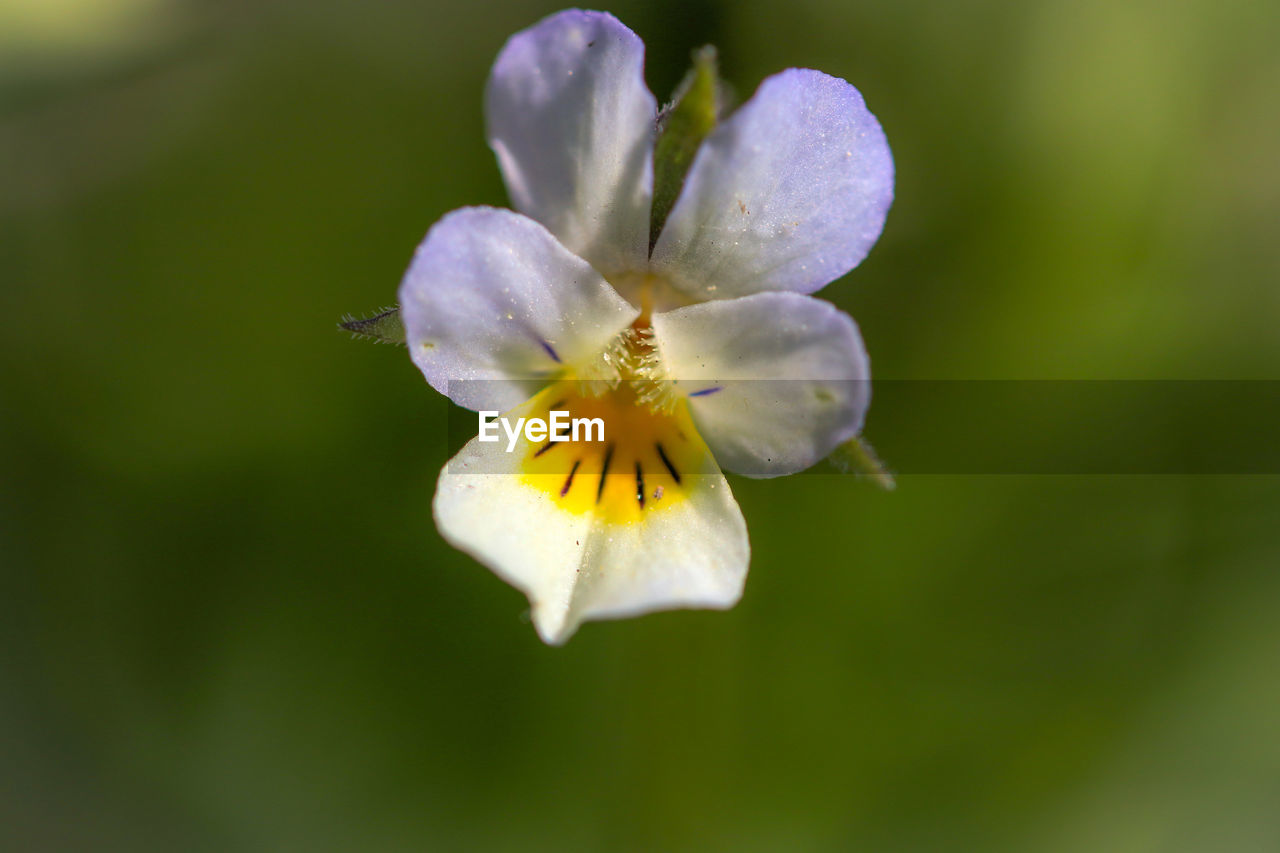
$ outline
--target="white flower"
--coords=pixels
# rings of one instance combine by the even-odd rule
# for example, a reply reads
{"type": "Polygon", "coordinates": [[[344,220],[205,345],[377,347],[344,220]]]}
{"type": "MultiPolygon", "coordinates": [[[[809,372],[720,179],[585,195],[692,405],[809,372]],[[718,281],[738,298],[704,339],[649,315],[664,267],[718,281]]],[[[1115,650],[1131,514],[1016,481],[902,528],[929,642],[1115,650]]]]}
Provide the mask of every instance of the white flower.
{"type": "Polygon", "coordinates": [[[511,38],[494,64],[486,96],[488,134],[517,212],[481,207],[454,211],[435,225],[417,251],[399,293],[411,356],[432,386],[466,408],[545,417],[552,408],[605,420],[605,442],[504,444],[471,441],[441,472],[433,505],[441,535],[529,596],[535,628],[547,643],[562,644],[583,621],[678,607],[728,608],[739,599],[750,558],[745,522],[719,467],[749,476],[772,477],[806,469],[859,431],[869,400],[867,358],[854,321],[831,305],[806,296],[857,266],[878,237],[892,199],[893,165],[882,130],[852,85],[814,70],[790,69],[765,80],[752,98],[707,136],[650,254],[650,211],[657,104],[643,81],[643,43],[611,15],[573,10],[556,14],[511,38]]]}

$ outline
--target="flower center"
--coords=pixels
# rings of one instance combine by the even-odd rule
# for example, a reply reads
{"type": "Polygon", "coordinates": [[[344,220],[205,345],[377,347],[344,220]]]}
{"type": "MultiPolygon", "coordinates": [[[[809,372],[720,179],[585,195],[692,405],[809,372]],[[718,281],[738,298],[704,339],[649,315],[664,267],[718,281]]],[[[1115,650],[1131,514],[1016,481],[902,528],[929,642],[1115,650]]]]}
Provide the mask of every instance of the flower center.
{"type": "Polygon", "coordinates": [[[603,436],[590,427],[567,441],[550,441],[529,449],[521,467],[523,481],[548,495],[566,511],[577,514],[592,513],[611,523],[629,523],[643,520],[647,513],[659,512],[684,500],[696,478],[714,472],[714,462],[694,426],[683,401],[677,401],[669,411],[657,409],[640,397],[633,383],[623,383],[600,394],[592,393],[576,381],[563,381],[550,386],[535,397],[528,416],[550,420],[550,411],[568,412],[571,419],[598,419],[603,427],[603,436]]]}
{"type": "Polygon", "coordinates": [[[697,301],[677,289],[663,277],[644,272],[631,272],[609,275],[608,281],[622,297],[642,312],[637,322],[645,326],[649,325],[650,318],[653,312],[661,312],[692,304],[697,301]]]}

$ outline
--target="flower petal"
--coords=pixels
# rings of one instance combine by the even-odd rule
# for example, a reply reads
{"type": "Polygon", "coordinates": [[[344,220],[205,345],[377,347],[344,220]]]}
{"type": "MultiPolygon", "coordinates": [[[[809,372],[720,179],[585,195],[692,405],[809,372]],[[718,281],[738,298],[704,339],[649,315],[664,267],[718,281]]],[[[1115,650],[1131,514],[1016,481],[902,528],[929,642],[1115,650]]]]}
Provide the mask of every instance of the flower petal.
{"type": "MultiPolygon", "coordinates": [[[[681,464],[679,480],[667,480],[667,495],[653,486],[663,480],[657,459],[646,487],[649,500],[625,519],[607,505],[628,493],[635,500],[637,479],[630,464],[573,465],[560,474],[528,473],[528,462],[538,449],[522,438],[510,453],[505,442],[470,441],[446,466],[439,478],[433,507],[437,526],[447,542],[471,555],[528,596],[534,625],[544,641],[555,646],[566,641],[583,621],[623,617],[672,608],[729,608],[740,598],[750,553],[744,519],[721,472],[690,426],[688,432],[697,443],[696,465],[681,464]],[[608,471],[608,490],[601,482],[601,470],[608,471]],[[586,494],[586,506],[573,500],[586,494]]],[[[512,419],[546,408],[546,393],[506,416],[512,419]]]]}
{"type": "Polygon", "coordinates": [[[704,141],[653,252],[653,267],[685,292],[702,299],[729,298],[770,289],[811,293],[848,272],[864,258],[881,232],[893,195],[893,162],[883,131],[855,88],[843,80],[809,69],[790,69],[765,80],[753,97],[704,141]]]}
{"type": "Polygon", "coordinates": [[[485,95],[489,143],[496,154],[514,207],[545,225],[566,246],[608,275],[643,268],[648,248],[652,176],[652,156],[657,106],[643,79],[644,42],[611,15],[567,9],[511,37],[495,62],[485,95]]]}
{"type": "Polygon", "coordinates": [[[511,211],[478,207],[455,210],[433,226],[419,247],[400,287],[399,296],[411,357],[432,386],[464,408],[504,410],[527,399],[551,377],[571,366],[593,360],[638,315],[589,264],[567,251],[542,225],[511,211]]]}
{"type": "Polygon", "coordinates": [[[772,477],[796,472],[812,465],[860,430],[870,400],[869,363],[858,329],[850,317],[824,301],[793,293],[763,293],[737,299],[701,303],[653,316],[656,344],[668,374],[688,400],[695,424],[724,469],[752,477],[772,477]]]}

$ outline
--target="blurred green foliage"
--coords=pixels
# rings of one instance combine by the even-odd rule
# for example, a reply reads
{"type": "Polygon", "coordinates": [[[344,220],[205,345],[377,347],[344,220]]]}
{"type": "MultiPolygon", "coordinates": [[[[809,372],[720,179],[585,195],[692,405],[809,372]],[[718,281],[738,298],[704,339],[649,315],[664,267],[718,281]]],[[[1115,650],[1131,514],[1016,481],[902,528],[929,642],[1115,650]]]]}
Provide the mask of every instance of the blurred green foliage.
{"type": "MultiPolygon", "coordinates": [[[[1272,851],[1279,836],[1280,484],[1275,477],[903,476],[891,495],[849,478],[734,479],[755,549],[744,602],[730,613],[679,612],[586,626],[565,649],[545,649],[524,619],[522,597],[440,540],[429,518],[434,475],[445,460],[445,408],[398,348],[355,345],[333,327],[339,316],[388,304],[418,239],[448,209],[506,200],[483,134],[481,87],[504,38],[557,7],[530,2],[64,0],[0,0],[0,781],[0,849],[22,851],[817,850],[1272,851]]],[[[1243,0],[627,2],[610,7],[648,42],[650,86],[667,98],[696,46],[712,42],[739,97],[783,66],[813,66],[853,81],[884,124],[898,164],[898,198],[882,240],[862,267],[823,293],[859,319],[879,378],[1280,378],[1280,51],[1280,6],[1243,0]]],[[[868,436],[948,434],[927,396],[908,408],[871,408],[868,436]]],[[[1089,442],[1066,421],[1026,436],[1031,449],[1089,442]]],[[[1186,421],[1178,440],[1213,440],[1186,421]]],[[[1114,412],[1118,422],[1142,421],[1141,406],[1114,412]]]]}

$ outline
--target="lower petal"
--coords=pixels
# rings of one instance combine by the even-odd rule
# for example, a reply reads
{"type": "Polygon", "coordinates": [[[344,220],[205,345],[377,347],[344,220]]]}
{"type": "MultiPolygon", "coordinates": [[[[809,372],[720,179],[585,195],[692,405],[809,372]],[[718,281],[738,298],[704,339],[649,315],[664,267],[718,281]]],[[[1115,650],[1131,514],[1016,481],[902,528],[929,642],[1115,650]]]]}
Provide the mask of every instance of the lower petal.
{"type": "Polygon", "coordinates": [[[567,640],[584,620],[623,617],[672,608],[728,608],[740,597],[750,555],[744,521],[726,482],[682,407],[671,413],[655,412],[634,402],[625,389],[596,396],[579,394],[576,383],[562,383],[545,391],[506,416],[511,424],[519,417],[547,417],[551,410],[570,412],[570,417],[599,418],[604,424],[602,440],[554,442],[519,437],[509,452],[506,436],[494,443],[474,439],[441,471],[434,503],[436,523],[447,542],[470,554],[529,597],[534,625],[545,642],[557,645],[567,640]]]}

